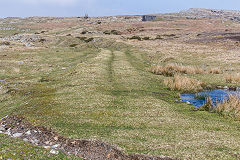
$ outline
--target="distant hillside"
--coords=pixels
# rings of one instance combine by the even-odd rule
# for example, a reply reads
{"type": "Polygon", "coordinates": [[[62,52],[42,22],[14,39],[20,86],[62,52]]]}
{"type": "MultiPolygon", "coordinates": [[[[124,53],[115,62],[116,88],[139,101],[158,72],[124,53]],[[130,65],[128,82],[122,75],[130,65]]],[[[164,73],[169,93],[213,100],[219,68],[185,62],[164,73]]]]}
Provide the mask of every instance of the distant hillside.
{"type": "Polygon", "coordinates": [[[185,16],[191,18],[221,18],[235,21],[240,22],[240,11],[230,10],[225,10],[209,9],[196,8],[192,8],[190,9],[185,11],[181,11],[178,13],[182,16],[185,16]]]}

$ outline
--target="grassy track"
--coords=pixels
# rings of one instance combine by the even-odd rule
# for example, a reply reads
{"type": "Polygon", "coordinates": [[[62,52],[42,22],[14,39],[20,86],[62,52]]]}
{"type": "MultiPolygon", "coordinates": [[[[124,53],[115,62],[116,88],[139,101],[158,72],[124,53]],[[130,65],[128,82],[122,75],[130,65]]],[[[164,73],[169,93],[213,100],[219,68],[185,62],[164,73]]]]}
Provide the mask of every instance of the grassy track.
{"type": "MultiPolygon", "coordinates": [[[[205,112],[195,111],[188,106],[178,101],[178,93],[167,90],[162,83],[163,77],[154,75],[146,71],[146,59],[138,52],[134,50],[117,50],[104,48],[99,50],[95,49],[77,50],[63,50],[59,52],[54,51],[40,51],[32,55],[33,63],[43,67],[38,70],[26,62],[17,75],[10,71],[5,74],[11,84],[17,82],[21,83],[15,87],[11,85],[16,91],[10,94],[1,96],[7,96],[0,104],[1,117],[10,113],[22,115],[36,125],[43,125],[51,127],[61,134],[72,138],[99,139],[119,146],[129,153],[141,153],[155,155],[163,155],[187,159],[236,159],[234,153],[240,151],[240,123],[232,120],[223,118],[218,115],[205,112]]],[[[21,141],[9,139],[0,135],[0,155],[5,155],[4,148],[8,148],[10,152],[20,156],[19,150],[25,147],[21,141]],[[5,146],[10,142],[14,145],[11,147],[5,146]]],[[[31,151],[26,151],[26,156],[29,156],[33,153],[40,151],[39,155],[34,156],[39,159],[47,155],[46,151],[30,145],[31,151]]],[[[62,159],[67,158],[63,155],[59,155],[62,159]]],[[[7,158],[12,158],[9,154],[7,158]]]]}

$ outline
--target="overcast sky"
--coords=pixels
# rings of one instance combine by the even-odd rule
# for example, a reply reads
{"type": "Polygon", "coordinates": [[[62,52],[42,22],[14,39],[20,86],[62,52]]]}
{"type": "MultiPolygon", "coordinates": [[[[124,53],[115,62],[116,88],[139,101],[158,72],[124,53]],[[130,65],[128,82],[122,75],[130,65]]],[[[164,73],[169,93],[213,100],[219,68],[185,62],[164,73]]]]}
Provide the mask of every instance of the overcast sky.
{"type": "Polygon", "coordinates": [[[118,15],[141,14],[160,13],[173,12],[182,10],[190,8],[206,8],[223,9],[240,10],[240,0],[0,0],[0,17],[18,17],[41,16],[82,16],[87,13],[91,16],[101,16],[118,15]]]}

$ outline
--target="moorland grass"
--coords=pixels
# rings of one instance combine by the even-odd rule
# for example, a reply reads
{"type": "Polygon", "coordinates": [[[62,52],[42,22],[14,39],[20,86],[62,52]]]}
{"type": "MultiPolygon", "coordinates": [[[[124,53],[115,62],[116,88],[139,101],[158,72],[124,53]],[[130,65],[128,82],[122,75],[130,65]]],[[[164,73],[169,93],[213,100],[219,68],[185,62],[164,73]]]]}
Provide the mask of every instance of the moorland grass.
{"type": "MultiPolygon", "coordinates": [[[[15,114],[23,116],[32,123],[36,125],[43,125],[51,128],[63,135],[72,138],[95,139],[99,139],[118,146],[128,153],[141,153],[155,155],[163,155],[185,159],[235,159],[235,154],[240,148],[239,141],[240,134],[238,130],[239,122],[237,122],[225,119],[217,114],[193,110],[187,105],[179,101],[178,92],[169,90],[163,83],[164,77],[152,74],[146,71],[147,65],[144,53],[139,52],[134,49],[123,47],[119,49],[118,45],[111,45],[111,49],[107,48],[93,48],[87,45],[83,46],[79,45],[78,48],[59,48],[37,51],[24,55],[20,51],[18,54],[23,56],[13,56],[9,59],[19,60],[25,57],[31,57],[32,62],[27,62],[20,67],[20,71],[17,73],[10,69],[5,73],[6,85],[18,91],[10,94],[6,94],[0,95],[8,97],[1,104],[1,109],[0,116],[2,117],[8,114],[15,114]],[[48,81],[41,81],[42,77],[48,81]]],[[[15,142],[13,142],[13,148],[6,147],[14,154],[17,147],[23,148],[15,142]]],[[[8,68],[16,67],[14,64],[9,63],[8,68]]],[[[40,152],[37,158],[45,155],[40,152]]],[[[28,157],[31,152],[26,155],[28,157]]]]}

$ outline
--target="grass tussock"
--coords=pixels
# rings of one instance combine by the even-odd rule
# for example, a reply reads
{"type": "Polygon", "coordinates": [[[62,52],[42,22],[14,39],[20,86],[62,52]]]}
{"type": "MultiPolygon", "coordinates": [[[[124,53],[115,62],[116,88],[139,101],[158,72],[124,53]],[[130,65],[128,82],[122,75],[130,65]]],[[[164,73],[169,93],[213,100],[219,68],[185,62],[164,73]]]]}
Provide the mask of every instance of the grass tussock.
{"type": "Polygon", "coordinates": [[[213,101],[212,100],[208,95],[205,99],[205,105],[203,105],[200,109],[200,110],[203,109],[204,111],[213,112],[214,112],[216,108],[217,107],[213,105],[213,101]]]}
{"type": "Polygon", "coordinates": [[[221,103],[217,105],[216,110],[219,113],[225,116],[227,116],[238,119],[239,121],[240,119],[240,98],[236,95],[229,95],[229,99],[227,100],[225,100],[221,103]]]}
{"type": "Polygon", "coordinates": [[[139,36],[133,36],[128,39],[133,40],[137,40],[141,41],[143,39],[139,36]]]}
{"type": "Polygon", "coordinates": [[[229,74],[225,76],[225,79],[227,83],[240,83],[240,74],[232,75],[233,74],[229,74]]]}
{"type": "Polygon", "coordinates": [[[172,78],[168,78],[164,80],[164,84],[170,88],[172,90],[182,91],[185,92],[195,92],[199,91],[203,89],[204,83],[199,81],[195,79],[190,78],[176,74],[172,80],[172,78]]]}
{"type": "Polygon", "coordinates": [[[165,66],[153,66],[150,68],[150,72],[155,73],[153,74],[168,76],[173,76],[177,73],[188,74],[200,74],[204,73],[204,70],[198,67],[192,66],[186,66],[175,64],[168,64],[165,66]]]}

